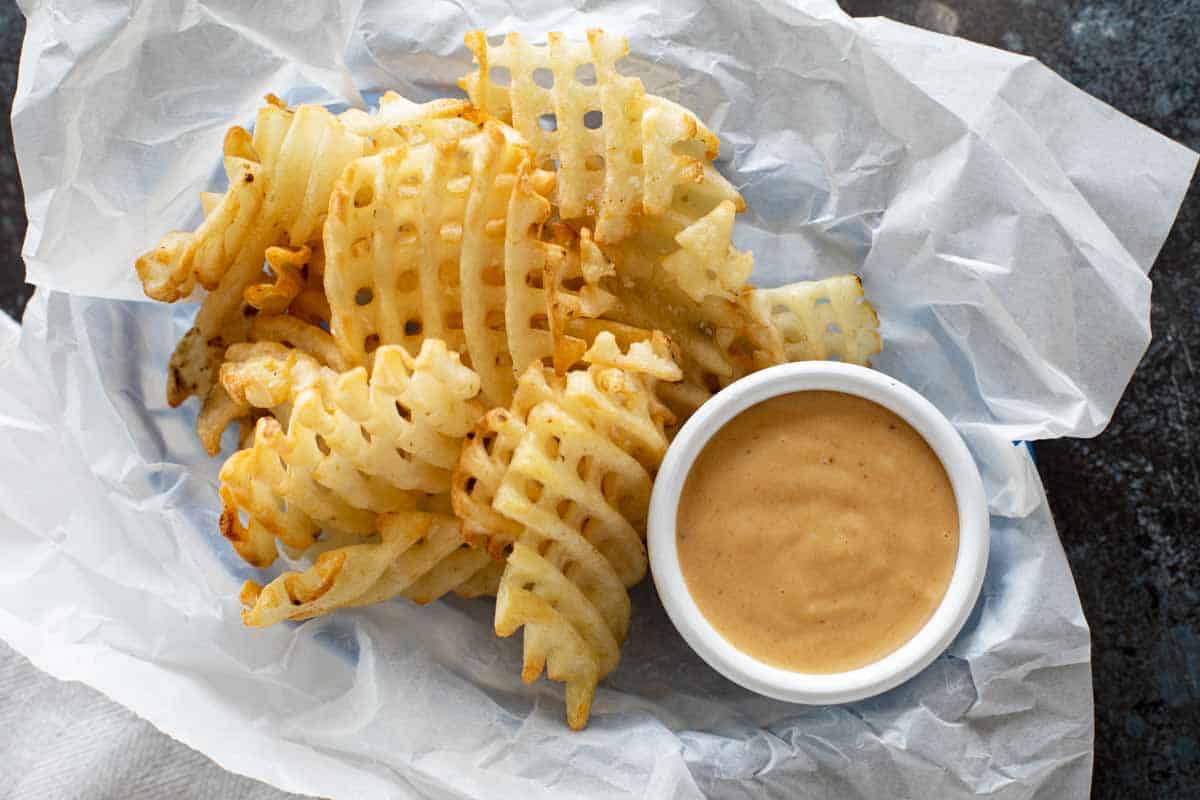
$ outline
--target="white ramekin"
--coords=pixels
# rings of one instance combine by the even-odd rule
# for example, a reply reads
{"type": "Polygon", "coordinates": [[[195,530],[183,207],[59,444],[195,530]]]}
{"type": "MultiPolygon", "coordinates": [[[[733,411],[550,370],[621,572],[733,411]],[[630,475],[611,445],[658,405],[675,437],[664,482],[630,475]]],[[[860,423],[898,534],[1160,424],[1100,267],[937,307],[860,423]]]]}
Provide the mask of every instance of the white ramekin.
{"type": "Polygon", "coordinates": [[[978,468],[954,426],[931,403],[908,386],[878,371],[837,362],[809,361],[776,366],[747,376],[718,393],[685,423],[668,449],[655,483],[649,513],[648,546],[653,578],[666,611],[685,640],[708,664],[729,679],[755,692],[785,701],[815,705],[850,702],[879,694],[904,682],[925,668],[950,644],[967,619],[977,599],[985,573],[989,546],[989,522],[986,500],[978,468]],[[911,640],[881,660],[853,670],[832,674],[805,674],[766,665],[736,648],[707,621],[689,592],[679,564],[676,533],[677,506],[686,477],[705,444],[727,422],[746,409],[774,396],[808,390],[836,391],[864,398],[886,407],[910,424],[928,443],[944,466],[955,494],[960,525],[958,554],[946,594],[928,622],[911,640]]]}

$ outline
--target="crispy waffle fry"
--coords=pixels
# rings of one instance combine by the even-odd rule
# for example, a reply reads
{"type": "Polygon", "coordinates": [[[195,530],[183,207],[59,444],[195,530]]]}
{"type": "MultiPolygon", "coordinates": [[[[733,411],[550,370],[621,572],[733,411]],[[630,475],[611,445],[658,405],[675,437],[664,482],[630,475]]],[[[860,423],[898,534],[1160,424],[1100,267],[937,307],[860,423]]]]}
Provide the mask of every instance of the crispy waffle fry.
{"type": "Polygon", "coordinates": [[[786,358],[790,361],[833,358],[855,364],[868,365],[871,357],[881,351],[881,340],[877,330],[879,323],[878,315],[864,297],[861,281],[856,275],[841,275],[818,281],[801,282],[770,289],[756,289],[753,295],[754,305],[760,316],[769,320],[781,338],[786,358]]]}
{"type": "Polygon", "coordinates": [[[244,607],[242,614],[244,624],[255,627],[264,627],[289,619],[308,619],[349,604],[377,581],[390,564],[412,544],[412,538],[394,526],[382,526],[378,542],[369,542],[341,547],[322,553],[311,567],[301,572],[286,572],[264,587],[251,580],[246,581],[241,590],[240,599],[244,607]]]}
{"type": "Polygon", "coordinates": [[[223,146],[225,168],[229,189],[214,203],[211,195],[205,204],[205,219],[194,233],[175,231],[168,233],[156,248],[137,259],[136,268],[147,296],[165,302],[174,302],[191,294],[197,283],[213,290],[239,253],[254,237],[256,225],[266,192],[263,171],[248,132],[238,126],[227,131],[223,146]]]}
{"type": "MultiPolygon", "coordinates": [[[[292,111],[270,97],[268,104],[259,110],[253,136],[236,127],[226,136],[226,156],[239,168],[227,193],[194,234],[168,233],[165,250],[155,251],[139,260],[139,273],[150,296],[174,301],[189,294],[196,282],[212,290],[200,307],[193,328],[181,341],[171,359],[168,401],[176,406],[194,393],[203,399],[197,426],[208,452],[216,453],[224,426],[242,412],[223,395],[215,376],[226,346],[245,339],[248,328],[245,291],[263,281],[263,265],[268,248],[278,244],[299,248],[319,238],[333,182],[350,160],[362,154],[366,140],[344,129],[332,114],[319,106],[301,106],[292,111]]],[[[264,298],[274,292],[264,289],[264,298]]]]}
{"type": "MultiPolygon", "coordinates": [[[[416,527],[420,532],[420,537],[405,553],[405,557],[391,562],[373,585],[354,601],[353,605],[368,605],[396,597],[415,585],[421,579],[433,575],[432,582],[416,588],[416,594],[427,594],[434,584],[446,584],[444,570],[448,566],[450,573],[461,566],[454,557],[459,553],[465,552],[460,522],[451,516],[426,514],[419,517],[413,514],[390,514],[381,519],[380,532],[387,532],[389,528],[400,528],[406,530],[416,527]]],[[[444,585],[440,593],[425,600],[432,601],[451,589],[453,585],[444,585]]],[[[482,558],[478,563],[482,567],[485,563],[482,558]]]]}
{"type": "Polygon", "coordinates": [[[554,539],[581,531],[614,568],[625,584],[631,586],[643,578],[647,564],[638,531],[628,516],[644,517],[642,503],[648,504],[651,477],[639,463],[610,440],[554,403],[541,403],[529,413],[526,433],[515,451],[493,502],[493,508],[505,516],[554,539]]]}
{"type": "Polygon", "coordinates": [[[380,344],[401,344],[413,353],[426,337],[435,337],[460,350],[481,377],[485,397],[492,403],[506,403],[511,396],[515,370],[554,354],[548,326],[543,278],[547,262],[564,256],[561,247],[539,240],[540,227],[550,213],[549,204],[538,193],[525,148],[510,128],[490,121],[480,130],[459,139],[393,149],[353,162],[334,192],[325,237],[326,266],[325,285],[331,307],[331,331],[349,362],[364,364],[380,344]]]}
{"type": "Polygon", "coordinates": [[[275,419],[260,419],[252,446],[231,456],[222,469],[222,532],[245,558],[260,567],[274,559],[274,537],[293,549],[307,549],[319,529],[353,532],[373,531],[374,514],[427,505],[426,495],[449,491],[451,470],[457,462],[460,443],[483,410],[473,399],[478,392],[478,378],[437,340],[428,340],[415,360],[399,347],[380,348],[370,379],[362,367],[338,374],[302,352],[272,343],[243,344],[230,348],[230,358],[221,369],[221,384],[236,402],[269,409],[288,423],[286,434],[275,419]]]}
{"type": "Polygon", "coordinates": [[[463,337],[457,300],[457,255],[469,181],[469,155],[453,141],[394,148],[357,161],[349,166],[331,197],[331,215],[325,233],[326,268],[325,286],[331,309],[331,331],[349,362],[362,365],[380,344],[400,344],[415,353],[426,336],[444,339],[453,349],[461,349],[463,337]],[[449,192],[451,180],[459,191],[449,192]]]}
{"type": "Polygon", "coordinates": [[[662,259],[662,268],[688,297],[700,304],[710,295],[737,302],[753,268],[753,259],[750,253],[739,252],[731,244],[735,210],[731,202],[723,201],[711,212],[681,232],[675,238],[681,248],[662,259]]]}
{"type": "Polygon", "coordinates": [[[234,453],[223,465],[220,474],[223,509],[220,520],[220,530],[243,559],[255,566],[269,566],[277,557],[276,538],[292,551],[303,551],[313,544],[321,531],[342,532],[369,532],[375,528],[375,514],[351,506],[327,488],[316,482],[302,465],[319,461],[321,454],[315,443],[305,450],[297,443],[289,443],[279,423],[271,416],[257,421],[252,446],[234,453]]]}
{"type": "Polygon", "coordinates": [[[259,407],[274,408],[289,404],[288,439],[314,438],[324,457],[308,466],[314,478],[356,506],[379,512],[391,510],[393,489],[434,494],[450,490],[450,471],[458,462],[460,442],[482,414],[482,407],[474,399],[479,391],[479,379],[440,340],[428,339],[415,360],[398,346],[385,346],[378,351],[370,378],[362,367],[338,374],[302,352],[274,346],[237,345],[221,372],[222,383],[233,398],[259,407]]]}
{"type": "Polygon", "coordinates": [[[745,206],[737,192],[707,163],[717,155],[718,140],[694,115],[671,102],[646,94],[640,80],[619,75],[615,64],[629,52],[626,39],[591,30],[586,43],[568,41],[559,33],[549,33],[547,46],[530,46],[519,33],[510,33],[500,45],[490,45],[482,31],[470,32],[465,39],[478,65],[477,71],[459,81],[473,103],[488,115],[512,124],[531,144],[538,164],[555,165],[558,171],[557,202],[562,219],[594,217],[597,242],[617,243],[638,230],[641,214],[662,215],[673,206],[677,189],[703,188],[702,193],[722,196],[735,202],[739,210],[745,206]],[[511,78],[506,86],[494,81],[494,70],[506,70],[511,78]],[[579,77],[590,65],[596,78],[589,83],[579,77]]]}
{"type": "Polygon", "coordinates": [[[420,578],[414,581],[400,592],[401,596],[423,606],[453,591],[462,597],[496,596],[503,562],[494,560],[486,551],[471,546],[462,539],[460,529],[458,546],[420,578]]]}
{"type": "Polygon", "coordinates": [[[414,595],[416,602],[432,602],[491,563],[485,554],[463,548],[459,521],[444,515],[412,511],[385,515],[379,520],[378,532],[357,543],[341,546],[322,552],[307,570],[285,572],[265,586],[249,580],[243,586],[240,597],[245,608],[241,614],[246,625],[264,627],[286,620],[303,620],[324,614],[339,608],[369,605],[403,595],[414,595]]]}
{"type": "Polygon", "coordinates": [[[522,677],[527,683],[537,679],[544,668],[551,679],[566,683],[567,723],[575,730],[585,727],[597,682],[617,665],[620,645],[595,607],[574,583],[552,564],[522,543],[518,543],[511,554],[497,594],[496,633],[500,636],[511,636],[523,625],[525,629],[522,677]]]}
{"type": "Polygon", "coordinates": [[[451,502],[473,537],[484,540],[494,555],[508,553],[507,567],[500,578],[495,622],[498,635],[508,636],[525,627],[523,679],[533,681],[545,669],[550,677],[567,683],[568,721],[575,729],[585,724],[597,681],[615,667],[631,616],[626,588],[641,580],[646,570],[646,553],[640,534],[644,529],[653,474],[667,445],[664,427],[672,418],[652,394],[655,380],[679,378],[662,335],[630,344],[623,353],[613,333],[603,330],[582,359],[590,366],[560,376],[535,364],[521,376],[510,410],[495,409],[486,416],[464,448],[452,483],[451,502]]]}

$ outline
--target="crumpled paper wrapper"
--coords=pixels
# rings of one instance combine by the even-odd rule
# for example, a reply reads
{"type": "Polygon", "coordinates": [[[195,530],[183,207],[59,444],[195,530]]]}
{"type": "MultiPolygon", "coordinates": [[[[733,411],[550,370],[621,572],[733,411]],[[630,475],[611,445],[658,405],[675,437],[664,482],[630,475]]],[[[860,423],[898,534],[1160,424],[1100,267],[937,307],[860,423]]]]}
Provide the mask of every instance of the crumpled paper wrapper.
{"type": "Polygon", "coordinates": [[[1089,792],[1093,723],[1088,630],[1036,471],[1018,439],[1093,435],[1103,428],[1149,340],[1149,269],[1182,200],[1197,156],[1076,90],[1031,59],[879,20],[850,20],[832,2],[592,3],[398,3],[381,0],[255,4],[221,0],[124,4],[26,0],[29,21],[13,122],[30,220],[24,256],[37,291],[20,333],[0,337],[0,636],[52,675],[92,685],[228,768],[296,792],[339,798],[797,797],[1083,797],[1089,792]],[[166,408],[164,364],[195,309],[141,303],[132,261],[165,231],[198,222],[197,190],[219,188],[219,140],[229,123],[247,123],[267,90],[294,101],[355,105],[389,87],[417,100],[455,93],[453,81],[471,67],[461,39],[467,29],[580,32],[595,25],[630,36],[628,67],[652,91],[691,106],[722,136],[722,168],[749,201],[735,238],[755,253],[757,281],[765,285],[856,270],[882,317],[885,349],[876,366],[921,390],[958,425],[980,463],[993,512],[989,573],[974,615],[948,651],[911,682],[868,702],[813,709],[758,697],[721,678],[694,655],[670,625],[648,580],[634,592],[635,618],[620,668],[601,686],[587,731],[567,731],[556,683],[520,684],[520,639],[492,635],[489,602],[446,601],[425,609],[400,601],[261,632],[241,627],[235,592],[255,571],[240,562],[217,533],[216,460],[205,458],[192,432],[194,408],[166,408]]]}

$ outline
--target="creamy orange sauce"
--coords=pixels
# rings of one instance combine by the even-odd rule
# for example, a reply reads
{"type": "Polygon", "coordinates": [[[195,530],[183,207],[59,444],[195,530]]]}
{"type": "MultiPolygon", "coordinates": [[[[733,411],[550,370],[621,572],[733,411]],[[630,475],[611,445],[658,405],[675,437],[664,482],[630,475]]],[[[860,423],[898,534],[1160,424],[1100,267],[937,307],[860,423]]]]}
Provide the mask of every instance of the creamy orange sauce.
{"type": "Polygon", "coordinates": [[[941,463],[924,439],[897,415],[873,402],[838,392],[808,391],[774,397],[742,412],[714,435],[694,464],[681,495],[677,519],[678,554],[684,578],[702,613],[727,640],[745,653],[774,666],[805,673],[841,672],[875,662],[909,641],[932,615],[949,584],[958,550],[958,516],[953,489],[941,463]]]}

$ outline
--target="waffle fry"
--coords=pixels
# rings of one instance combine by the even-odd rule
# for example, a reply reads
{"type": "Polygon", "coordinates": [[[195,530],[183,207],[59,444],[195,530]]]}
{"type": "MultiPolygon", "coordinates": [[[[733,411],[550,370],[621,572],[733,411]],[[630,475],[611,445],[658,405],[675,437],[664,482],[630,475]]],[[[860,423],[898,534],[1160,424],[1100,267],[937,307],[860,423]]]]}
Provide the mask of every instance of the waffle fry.
{"type": "Polygon", "coordinates": [[[463,549],[459,521],[444,515],[413,511],[384,515],[379,521],[378,532],[357,543],[334,548],[320,554],[310,568],[286,572],[263,587],[255,581],[246,581],[240,593],[243,620],[248,626],[265,627],[286,620],[302,620],[322,615],[339,608],[369,605],[412,593],[422,598],[416,602],[431,602],[472,576],[491,561],[484,555],[480,561],[478,551],[463,549]],[[466,559],[454,558],[459,554],[468,555],[466,559]]]}
{"type": "Polygon", "coordinates": [[[588,366],[561,376],[534,364],[520,377],[511,409],[496,409],[486,415],[463,450],[450,492],[453,507],[475,539],[483,539],[493,555],[507,554],[507,565],[499,583],[496,617],[497,635],[508,636],[525,627],[523,679],[533,681],[545,670],[552,679],[567,683],[568,722],[577,728],[585,724],[597,681],[615,667],[628,627],[630,611],[626,588],[640,581],[648,566],[642,540],[653,474],[666,448],[665,426],[672,418],[652,394],[656,379],[679,379],[680,371],[669,358],[664,337],[634,343],[622,352],[613,334],[605,330],[582,358],[588,366]]]}
{"type": "Polygon", "coordinates": [[[600,679],[617,666],[620,646],[596,607],[560,569],[523,543],[518,543],[510,556],[497,596],[496,633],[500,636],[512,636],[521,626],[525,628],[522,678],[527,682],[535,681],[545,669],[550,680],[564,682],[568,724],[577,731],[586,725],[596,687],[600,679]]]}
{"type": "Polygon", "coordinates": [[[269,409],[289,404],[288,439],[313,437],[325,456],[319,463],[306,465],[315,479],[358,506],[381,512],[379,494],[372,490],[372,477],[400,490],[434,494],[450,490],[450,472],[459,458],[459,443],[482,414],[482,407],[474,399],[480,390],[478,377],[438,340],[426,340],[416,360],[400,347],[386,346],[378,351],[370,378],[362,367],[339,373],[320,367],[316,360],[301,351],[263,345],[235,345],[234,357],[223,366],[220,379],[231,396],[243,402],[269,409]]]}
{"type": "Polygon", "coordinates": [[[855,275],[843,275],[817,281],[795,283],[771,289],[756,289],[753,295],[754,306],[762,318],[769,319],[773,328],[780,336],[786,359],[791,361],[835,358],[850,363],[869,365],[870,358],[881,351],[881,339],[878,332],[879,318],[872,306],[865,300],[861,280],[855,275]]]}
{"type": "Polygon", "coordinates": [[[375,530],[375,514],[352,506],[315,480],[301,465],[318,462],[322,455],[315,442],[290,442],[274,417],[263,417],[256,423],[252,446],[232,454],[220,470],[220,493],[223,509],[220,519],[220,530],[243,559],[257,567],[269,566],[277,556],[276,539],[292,551],[301,552],[313,545],[320,533],[360,533],[375,530]]]}
{"type": "Polygon", "coordinates": [[[226,134],[223,145],[225,170],[229,188],[223,195],[202,197],[205,219],[194,233],[172,231],[166,235],[155,249],[137,259],[136,268],[147,296],[163,302],[174,302],[191,294],[197,284],[211,290],[215,288],[238,254],[253,238],[266,190],[263,171],[249,133],[240,127],[232,127],[226,134]]]}
{"type": "Polygon", "coordinates": [[[662,259],[662,268],[674,281],[685,294],[698,304],[711,296],[737,302],[754,266],[751,254],[738,252],[731,244],[735,210],[731,202],[723,201],[711,212],[678,234],[675,238],[680,246],[679,250],[662,259]]]}
{"type": "Polygon", "coordinates": [[[362,367],[338,374],[305,353],[276,344],[263,343],[233,346],[221,372],[221,383],[234,401],[270,410],[289,425],[285,434],[274,418],[258,421],[253,446],[230,457],[221,471],[223,503],[222,530],[244,557],[260,566],[273,557],[275,535],[291,547],[302,550],[311,545],[314,533],[327,525],[340,532],[372,531],[374,514],[410,509],[426,503],[426,495],[447,492],[462,440],[483,411],[474,399],[479,390],[478,378],[437,340],[427,340],[415,360],[400,347],[384,347],[378,353],[370,379],[362,367]],[[239,519],[239,512],[249,516],[245,524],[239,519]],[[288,508],[284,519],[280,506],[288,508]]]}
{"type": "MultiPolygon", "coordinates": [[[[218,451],[220,435],[227,423],[245,413],[226,397],[215,378],[226,346],[246,338],[249,317],[258,311],[244,299],[248,288],[265,282],[263,267],[268,248],[278,245],[300,248],[320,237],[332,184],[347,162],[363,152],[365,139],[344,129],[328,111],[318,106],[301,106],[293,111],[272,97],[267,104],[259,110],[253,136],[240,128],[232,128],[225,138],[225,149],[230,187],[194,234],[170,232],[157,249],[138,260],[138,273],[149,296],[173,302],[189,295],[197,283],[211,290],[202,303],[193,327],[178,344],[169,365],[168,402],[176,406],[193,394],[202,398],[197,428],[210,455],[218,451]]],[[[251,297],[267,298],[280,292],[265,288],[252,290],[251,297]]],[[[289,291],[286,279],[279,290],[289,291]]]]}
{"type": "Polygon", "coordinates": [[[511,129],[493,122],[464,138],[395,149],[353,162],[334,192],[325,237],[326,264],[325,285],[331,309],[331,329],[348,362],[365,365],[380,344],[400,344],[413,353],[428,336],[442,339],[461,352],[481,378],[485,397],[493,404],[506,403],[511,396],[515,370],[553,355],[542,282],[547,262],[564,257],[561,248],[537,238],[540,227],[550,213],[549,204],[538,194],[527,151],[511,129]]]}
{"type": "Polygon", "coordinates": [[[459,82],[481,112],[513,125],[531,144],[538,165],[554,166],[558,172],[556,204],[563,219],[595,218],[596,241],[616,244],[635,232],[643,221],[638,216],[664,214],[674,203],[677,190],[686,191],[703,185],[702,193],[723,195],[744,209],[740,196],[707,162],[717,156],[718,139],[693,115],[674,103],[646,94],[640,80],[619,75],[615,64],[628,53],[627,40],[591,29],[586,43],[569,41],[559,33],[549,33],[547,46],[530,46],[519,33],[509,33],[501,45],[490,45],[482,31],[467,33],[466,42],[479,68],[459,82]],[[507,69],[511,81],[505,86],[493,80],[493,68],[507,69]],[[587,84],[578,75],[591,65],[596,81],[587,84]]]}
{"type": "Polygon", "coordinates": [[[451,591],[463,597],[496,596],[502,563],[493,559],[486,551],[472,546],[462,539],[460,529],[459,542],[456,548],[426,573],[403,589],[399,595],[420,605],[431,603],[451,591]]]}

